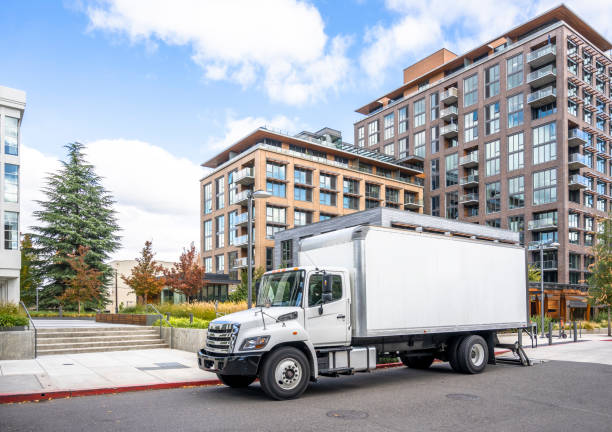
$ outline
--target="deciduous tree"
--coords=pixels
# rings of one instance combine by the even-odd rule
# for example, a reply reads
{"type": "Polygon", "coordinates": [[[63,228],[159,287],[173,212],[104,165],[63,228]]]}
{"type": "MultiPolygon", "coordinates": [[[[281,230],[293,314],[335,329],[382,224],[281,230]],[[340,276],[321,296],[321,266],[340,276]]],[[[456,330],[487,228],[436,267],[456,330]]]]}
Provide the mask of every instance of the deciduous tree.
{"type": "Polygon", "coordinates": [[[541,270],[535,265],[529,265],[528,268],[528,278],[529,282],[540,282],[541,280],[541,270]]]}
{"type": "MultiPolygon", "coordinates": [[[[229,299],[234,302],[245,301],[248,299],[248,269],[243,269],[240,275],[241,281],[234,292],[230,294],[229,299]]],[[[265,271],[263,268],[260,267],[255,269],[254,268],[252,281],[253,285],[253,302],[256,303],[256,297],[255,286],[256,282],[260,280],[265,271]]]]}
{"type": "Polygon", "coordinates": [[[589,291],[589,300],[592,305],[607,307],[608,316],[608,336],[612,336],[611,314],[612,304],[612,222],[610,218],[606,218],[599,221],[598,223],[601,227],[596,239],[596,243],[593,247],[594,257],[594,261],[589,267],[591,274],[588,279],[589,291]]]}
{"type": "Polygon", "coordinates": [[[101,293],[103,285],[102,278],[103,273],[89,265],[86,261],[86,258],[89,253],[89,248],[80,245],[76,253],[68,256],[67,262],[74,274],[66,279],[67,287],[59,300],[78,304],[78,313],[81,314],[81,307],[84,302],[100,302],[102,297],[101,293]]]}
{"type": "Polygon", "coordinates": [[[129,286],[137,296],[143,297],[145,305],[148,301],[148,297],[151,296],[159,295],[162,289],[165,284],[165,280],[163,276],[163,267],[154,260],[154,254],[152,250],[152,241],[146,241],[139,258],[136,258],[137,264],[132,268],[130,276],[121,276],[122,280],[129,286]]]}
{"type": "Polygon", "coordinates": [[[189,303],[196,296],[204,286],[204,280],[205,270],[201,262],[201,259],[192,242],[190,249],[185,249],[179,258],[179,262],[174,263],[172,268],[168,269],[163,269],[166,285],[170,286],[173,290],[185,294],[189,303]]]}

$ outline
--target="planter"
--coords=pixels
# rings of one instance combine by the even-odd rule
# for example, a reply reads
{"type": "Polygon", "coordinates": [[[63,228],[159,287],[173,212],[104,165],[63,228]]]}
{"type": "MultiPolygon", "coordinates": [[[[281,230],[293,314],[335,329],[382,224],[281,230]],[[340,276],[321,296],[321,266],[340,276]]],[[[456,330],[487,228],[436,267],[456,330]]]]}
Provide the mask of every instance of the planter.
{"type": "Polygon", "coordinates": [[[65,317],[53,316],[32,316],[33,321],[34,320],[91,320],[91,321],[95,320],[95,316],[87,316],[73,317],[69,317],[63,316],[65,317]]]}
{"type": "Polygon", "coordinates": [[[178,328],[162,327],[162,332],[161,337],[171,348],[196,353],[205,346],[207,331],[206,329],[178,328]]]}
{"type": "Polygon", "coordinates": [[[13,327],[0,327],[0,332],[15,331],[25,331],[25,330],[27,326],[15,326],[13,327]]]}
{"type": "Polygon", "coordinates": [[[11,327],[7,332],[5,328],[0,331],[0,360],[15,360],[30,359],[34,358],[35,340],[34,331],[30,330],[16,330],[16,327],[11,327]]]}
{"type": "Polygon", "coordinates": [[[154,315],[146,314],[105,314],[96,314],[95,319],[96,322],[101,322],[117,324],[125,324],[145,326],[150,326],[154,322],[160,318],[159,315],[153,314],[154,315]]]}

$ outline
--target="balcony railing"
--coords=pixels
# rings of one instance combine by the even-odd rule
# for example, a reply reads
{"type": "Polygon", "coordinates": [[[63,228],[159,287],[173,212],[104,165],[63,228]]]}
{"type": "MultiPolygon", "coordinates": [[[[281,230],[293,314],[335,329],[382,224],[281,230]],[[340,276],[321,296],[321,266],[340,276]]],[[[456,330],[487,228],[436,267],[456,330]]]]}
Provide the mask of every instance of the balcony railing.
{"type": "Polygon", "coordinates": [[[556,45],[552,44],[547,45],[529,53],[527,56],[527,62],[530,66],[535,67],[545,64],[553,60],[556,56],[556,45]]]}
{"type": "Polygon", "coordinates": [[[249,189],[244,191],[238,192],[235,196],[235,198],[232,204],[246,205],[248,200],[248,194],[250,193],[249,189]]]}
{"type": "Polygon", "coordinates": [[[527,102],[534,107],[545,105],[552,102],[556,100],[556,88],[551,86],[547,87],[531,93],[528,95],[527,102]]]}
{"type": "Polygon", "coordinates": [[[475,174],[471,175],[465,176],[460,179],[460,184],[465,186],[467,185],[471,185],[478,184],[479,182],[479,176],[478,174],[475,174]]]}
{"type": "Polygon", "coordinates": [[[542,245],[542,249],[545,250],[553,250],[557,249],[557,246],[553,246],[554,241],[546,240],[541,240],[539,241],[533,241],[528,244],[528,250],[533,251],[541,250],[540,249],[540,245],[542,245]]]}
{"type": "Polygon", "coordinates": [[[570,189],[588,188],[590,183],[587,178],[583,176],[578,174],[575,174],[571,176],[570,175],[568,185],[570,189]]]}
{"type": "MultiPolygon", "coordinates": [[[[248,212],[245,212],[238,215],[235,220],[235,224],[238,226],[245,225],[248,223],[248,212]]],[[[254,218],[255,215],[252,216],[252,221],[254,221],[255,217],[254,218]]]]}
{"type": "Polygon", "coordinates": [[[445,125],[440,128],[440,136],[445,137],[450,137],[457,136],[458,134],[458,125],[454,123],[446,125],[445,125]]]}
{"type": "Polygon", "coordinates": [[[232,268],[236,269],[245,268],[248,266],[248,258],[246,257],[242,257],[240,258],[236,258],[233,263],[232,268]]]}
{"type": "Polygon", "coordinates": [[[456,105],[453,105],[448,107],[441,110],[440,113],[440,118],[444,120],[447,120],[452,118],[456,118],[458,115],[458,109],[456,105]]]}
{"type": "Polygon", "coordinates": [[[472,152],[467,155],[461,157],[460,160],[460,165],[465,166],[479,165],[478,164],[478,152],[472,152]]]}
{"type": "Polygon", "coordinates": [[[548,65],[544,67],[532,72],[527,75],[527,83],[535,87],[538,87],[556,80],[556,67],[553,65],[548,65]]]}
{"type": "Polygon", "coordinates": [[[234,180],[236,183],[245,185],[248,184],[252,184],[254,181],[254,170],[252,167],[248,167],[240,170],[234,175],[234,180]]]}
{"type": "Polygon", "coordinates": [[[442,93],[441,98],[441,102],[444,103],[451,103],[456,101],[458,96],[458,91],[456,87],[451,87],[442,93]]]}
{"type": "Polygon", "coordinates": [[[244,235],[240,236],[237,236],[234,240],[234,246],[248,246],[248,235],[244,235]]]}
{"type": "Polygon", "coordinates": [[[579,168],[588,166],[587,162],[587,158],[583,155],[579,153],[575,153],[568,156],[568,165],[570,169],[577,169],[579,168]]]}
{"type": "Polygon", "coordinates": [[[556,270],[558,267],[558,261],[556,260],[544,260],[542,264],[540,261],[535,261],[530,263],[530,266],[540,269],[538,268],[542,267],[544,271],[551,270],[556,270]]]}
{"type": "Polygon", "coordinates": [[[579,129],[575,128],[568,130],[568,142],[571,147],[579,145],[584,144],[588,141],[588,137],[587,133],[579,129]]]}
{"type": "Polygon", "coordinates": [[[479,202],[479,194],[477,193],[470,193],[468,194],[463,194],[460,198],[460,203],[464,204],[465,205],[471,205],[478,204],[479,202]]]}
{"type": "Polygon", "coordinates": [[[558,224],[558,221],[552,218],[543,218],[545,219],[540,219],[528,221],[528,230],[533,231],[548,229],[557,228],[558,224]]]}
{"type": "Polygon", "coordinates": [[[418,208],[423,207],[423,200],[418,198],[419,197],[415,196],[409,195],[411,196],[405,196],[405,200],[404,205],[407,208],[414,209],[418,208]]]}

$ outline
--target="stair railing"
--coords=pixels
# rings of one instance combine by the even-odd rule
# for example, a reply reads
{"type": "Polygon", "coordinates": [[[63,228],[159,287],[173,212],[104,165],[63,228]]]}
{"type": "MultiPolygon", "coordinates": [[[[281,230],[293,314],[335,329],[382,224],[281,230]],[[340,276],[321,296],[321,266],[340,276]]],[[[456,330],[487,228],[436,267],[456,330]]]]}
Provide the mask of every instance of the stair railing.
{"type": "Polygon", "coordinates": [[[166,322],[170,328],[170,347],[172,350],[173,346],[173,328],[174,328],[171,324],[168,319],[166,319],[162,313],[152,304],[146,304],[146,308],[150,307],[151,308],[156,312],[156,314],[160,316],[160,325],[159,323],[160,331],[160,339],[162,339],[162,320],[166,322]]]}
{"type": "MultiPolygon", "coordinates": [[[[28,309],[23,301],[20,301],[21,306],[23,307],[29,319],[29,321],[34,329],[34,334],[35,338],[34,343],[34,356],[36,359],[37,355],[37,329],[29,312],[28,309]]],[[[28,324],[28,329],[30,326],[30,324],[28,324]]]]}

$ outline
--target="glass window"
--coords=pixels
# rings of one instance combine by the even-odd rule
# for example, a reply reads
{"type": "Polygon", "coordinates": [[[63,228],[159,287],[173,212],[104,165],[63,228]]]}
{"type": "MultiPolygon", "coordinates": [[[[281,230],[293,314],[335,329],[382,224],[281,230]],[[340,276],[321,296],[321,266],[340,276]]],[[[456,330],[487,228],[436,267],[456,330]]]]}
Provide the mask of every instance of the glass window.
{"type": "Polygon", "coordinates": [[[212,250],[212,220],[207,220],[209,221],[204,221],[204,250],[207,251],[212,250]]]}
{"type": "Polygon", "coordinates": [[[577,75],[577,63],[574,61],[570,59],[568,59],[567,62],[567,66],[568,72],[569,72],[574,75],[577,75]]]}
{"type": "Polygon", "coordinates": [[[524,207],[525,202],[524,195],[524,176],[521,176],[512,178],[508,179],[509,191],[509,209],[520,208],[524,207]]]}
{"type": "Polygon", "coordinates": [[[556,159],[556,150],[557,146],[556,139],[556,123],[550,123],[532,129],[533,135],[532,143],[533,149],[533,163],[534,165],[550,161],[556,159]]]}
{"type": "MultiPolygon", "coordinates": [[[[569,231],[568,235],[568,239],[570,244],[579,244],[579,233],[575,231],[569,231]]],[[[574,254],[570,254],[570,258],[571,260],[571,256],[574,254]]],[[[571,269],[571,264],[570,267],[571,269]]]]}
{"type": "Polygon", "coordinates": [[[501,190],[500,181],[486,184],[486,210],[487,214],[493,213],[501,211],[501,190]]]}
{"type": "Polygon", "coordinates": [[[508,123],[508,128],[516,127],[523,124],[524,120],[523,101],[523,94],[519,92],[519,94],[512,96],[507,99],[508,123]]]}
{"type": "Polygon", "coordinates": [[[380,185],[368,183],[365,184],[366,190],[366,197],[368,198],[372,198],[379,199],[380,197],[380,185]]]}
{"type": "Polygon", "coordinates": [[[294,168],[294,182],[296,183],[310,185],[312,184],[312,172],[309,170],[297,168],[294,168]]]}
{"type": "Polygon", "coordinates": [[[402,134],[407,132],[408,128],[408,107],[406,106],[401,108],[398,111],[398,134],[402,134]]]}
{"type": "MultiPolygon", "coordinates": [[[[309,307],[317,306],[321,304],[322,298],[323,274],[314,274],[310,276],[309,285],[309,292],[308,297],[309,307]]],[[[340,275],[332,275],[332,301],[338,300],[342,298],[342,283],[340,275]]]]}
{"type": "Polygon", "coordinates": [[[458,191],[446,193],[446,218],[451,219],[458,219],[458,191]]]}
{"type": "Polygon", "coordinates": [[[394,137],[394,113],[391,113],[384,116],[384,140],[386,140],[390,139],[394,137]]]}
{"type": "Polygon", "coordinates": [[[606,200],[602,198],[598,198],[597,201],[596,206],[597,210],[604,212],[606,212],[606,200]]]}
{"type": "Polygon", "coordinates": [[[439,116],[439,94],[440,93],[436,92],[430,95],[430,121],[436,120],[439,116]]]}
{"type": "Polygon", "coordinates": [[[431,160],[431,169],[430,176],[431,186],[431,190],[437,190],[440,186],[440,174],[439,159],[433,159],[435,160],[431,160]]]}
{"type": "Polygon", "coordinates": [[[225,271],[225,265],[224,255],[218,255],[215,257],[216,263],[216,272],[219,273],[224,273],[225,271]]]}
{"type": "Polygon", "coordinates": [[[266,236],[268,239],[272,239],[276,233],[280,232],[285,230],[285,226],[271,225],[266,225],[266,236]]]}
{"type": "Polygon", "coordinates": [[[486,159],[485,172],[486,176],[490,176],[495,175],[500,173],[500,140],[496,140],[485,144],[485,151],[486,159]]]}
{"type": "Polygon", "coordinates": [[[336,176],[328,174],[321,173],[319,177],[320,180],[319,185],[320,183],[320,188],[332,190],[336,190],[336,176]]]}
{"type": "Polygon", "coordinates": [[[446,156],[445,159],[446,181],[446,186],[452,186],[458,184],[458,153],[454,153],[446,156]]]}
{"type": "Polygon", "coordinates": [[[385,155],[394,156],[395,154],[394,144],[392,143],[384,146],[384,153],[385,155]]]}
{"type": "Polygon", "coordinates": [[[312,223],[312,213],[310,212],[298,210],[294,210],[294,226],[303,226],[312,223]]]}
{"type": "Polygon", "coordinates": [[[524,166],[524,132],[519,133],[508,136],[508,171],[511,171],[523,168],[524,166]]]}
{"type": "Polygon", "coordinates": [[[499,64],[497,64],[485,70],[485,97],[487,98],[495,96],[499,94],[500,90],[500,71],[499,64]]]}
{"type": "Polygon", "coordinates": [[[216,243],[215,241],[216,248],[223,248],[225,245],[225,217],[226,216],[222,215],[216,218],[216,243]]]}
{"type": "Polygon", "coordinates": [[[435,197],[431,197],[431,215],[439,217],[440,215],[440,197],[438,196],[433,196],[435,197]]]}
{"type": "Polygon", "coordinates": [[[414,128],[420,127],[420,126],[424,125],[426,121],[426,117],[425,98],[424,98],[414,102],[413,112],[414,118],[414,128]]]}
{"type": "Polygon", "coordinates": [[[298,201],[305,201],[309,202],[312,201],[312,192],[310,188],[306,188],[295,186],[294,187],[294,199],[298,201]]]}
{"type": "Polygon", "coordinates": [[[281,268],[293,267],[293,244],[292,240],[285,240],[281,242],[281,268]]]}
{"type": "Polygon", "coordinates": [[[5,154],[18,156],[18,128],[19,120],[16,118],[5,116],[4,127],[5,125],[4,138],[4,150],[5,154]]]}
{"type": "Polygon", "coordinates": [[[19,196],[19,180],[18,176],[19,172],[19,166],[12,164],[4,164],[4,202],[17,203],[19,196]]]}
{"type": "Polygon", "coordinates": [[[221,177],[217,179],[216,178],[215,183],[216,203],[216,207],[214,208],[218,209],[216,210],[223,209],[225,205],[225,184],[224,177],[221,177]]]}
{"type": "Polygon", "coordinates": [[[278,182],[267,181],[266,186],[266,190],[274,196],[285,198],[286,196],[286,187],[284,183],[276,183],[278,182]]]}
{"type": "Polygon", "coordinates": [[[605,159],[601,158],[602,157],[597,157],[596,162],[596,170],[604,174],[606,173],[606,166],[605,159]]]}
{"type": "Polygon", "coordinates": [[[574,116],[577,116],[577,104],[574,102],[570,100],[568,100],[568,113],[574,116]]]}
{"type": "Polygon", "coordinates": [[[568,224],[570,228],[579,228],[579,218],[580,218],[579,214],[570,212],[568,215],[568,224]]]}
{"type": "Polygon", "coordinates": [[[486,225],[492,227],[497,228],[501,228],[501,219],[497,218],[498,219],[491,219],[486,221],[486,225]]]}
{"type": "Polygon", "coordinates": [[[478,112],[479,111],[475,110],[471,112],[464,115],[464,142],[469,142],[474,140],[478,138],[478,112]]]}
{"type": "Polygon", "coordinates": [[[333,218],[335,216],[333,215],[320,213],[319,221],[325,221],[333,218]]]}
{"type": "Polygon", "coordinates": [[[523,57],[522,53],[506,60],[507,80],[507,90],[515,88],[523,83],[523,57]]]}
{"type": "Polygon", "coordinates": [[[18,213],[16,212],[4,211],[4,248],[7,250],[17,250],[19,241],[18,234],[18,213]]]}
{"type": "Polygon", "coordinates": [[[282,224],[286,224],[286,209],[281,207],[268,206],[266,208],[266,221],[270,223],[282,224]]]}
{"type": "Polygon", "coordinates": [[[435,126],[431,127],[430,137],[431,153],[434,154],[438,152],[440,148],[439,145],[439,126],[435,126]]]}
{"type": "Polygon", "coordinates": [[[343,192],[346,193],[355,194],[359,194],[359,182],[360,181],[351,179],[345,178],[344,177],[343,184],[343,192]]]}
{"type": "Polygon", "coordinates": [[[532,120],[535,120],[540,119],[553,114],[557,112],[557,108],[556,101],[536,108],[532,108],[531,113],[532,111],[532,120]]]}
{"type": "Polygon", "coordinates": [[[485,135],[487,135],[499,132],[500,126],[500,110],[499,101],[494,103],[486,106],[485,109],[485,135]]]}
{"type": "Polygon", "coordinates": [[[557,201],[557,190],[556,186],[557,182],[557,174],[556,169],[542,171],[533,173],[533,205],[539,205],[557,201]]]}
{"type": "Polygon", "coordinates": [[[409,155],[408,148],[408,138],[403,138],[399,140],[399,155],[400,159],[403,158],[407,157],[409,155]]]}
{"type": "Polygon", "coordinates": [[[204,260],[204,269],[206,273],[212,273],[212,257],[205,257],[204,260]]]}
{"type": "Polygon", "coordinates": [[[478,99],[478,75],[476,74],[464,79],[464,107],[472,105],[476,103],[478,99]]]}
{"type": "Polygon", "coordinates": [[[325,205],[332,206],[336,206],[336,194],[334,193],[327,192],[321,191],[319,195],[320,199],[320,204],[325,205]]]}
{"type": "Polygon", "coordinates": [[[237,236],[238,230],[236,225],[237,221],[237,211],[234,211],[229,213],[229,245],[233,245],[235,244],[235,240],[237,236]]]}
{"type": "Polygon", "coordinates": [[[426,144],[425,140],[426,140],[425,130],[420,132],[414,134],[414,155],[420,157],[425,158],[426,144]]]}
{"type": "Polygon", "coordinates": [[[519,232],[520,243],[524,245],[524,215],[518,216],[510,216],[508,219],[508,229],[515,232],[519,232]]]}
{"type": "Polygon", "coordinates": [[[273,163],[271,162],[267,162],[266,167],[266,177],[282,180],[286,180],[286,172],[285,165],[273,163]]]}
{"type": "Polygon", "coordinates": [[[368,142],[369,146],[372,146],[378,144],[379,139],[378,130],[378,120],[369,123],[368,126],[368,142]]]}
{"type": "Polygon", "coordinates": [[[357,139],[358,143],[358,147],[365,147],[365,127],[363,126],[359,126],[361,127],[358,127],[357,139]]]}
{"type": "Polygon", "coordinates": [[[359,199],[358,197],[348,196],[344,196],[343,199],[343,208],[347,209],[351,209],[358,210],[359,208],[359,199]]]}
{"type": "Polygon", "coordinates": [[[209,183],[204,186],[203,195],[204,193],[204,214],[208,214],[212,212],[212,183],[209,183]]]}

